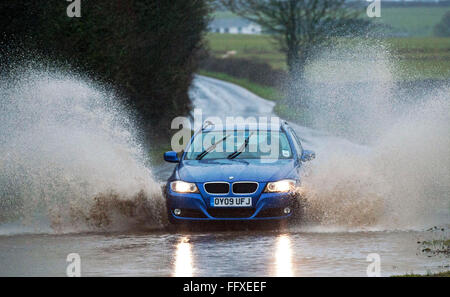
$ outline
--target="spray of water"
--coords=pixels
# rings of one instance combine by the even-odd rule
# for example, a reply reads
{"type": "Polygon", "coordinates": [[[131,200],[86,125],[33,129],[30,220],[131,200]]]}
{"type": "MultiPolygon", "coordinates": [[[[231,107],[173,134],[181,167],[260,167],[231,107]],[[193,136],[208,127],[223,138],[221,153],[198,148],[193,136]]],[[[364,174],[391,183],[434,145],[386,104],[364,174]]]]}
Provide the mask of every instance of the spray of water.
{"type": "Polygon", "coordinates": [[[313,115],[313,127],[339,137],[324,137],[311,141],[318,152],[318,159],[311,163],[305,183],[307,191],[307,219],[327,228],[335,227],[373,229],[412,229],[450,223],[450,86],[435,88],[429,87],[422,90],[400,90],[395,79],[398,73],[387,47],[362,42],[350,48],[339,47],[323,51],[310,62],[307,72],[307,80],[303,89],[307,95],[309,113],[313,115]]]}
{"type": "Polygon", "coordinates": [[[139,227],[160,227],[164,222],[164,208],[160,187],[154,180],[146,164],[142,148],[137,140],[135,127],[130,117],[113,92],[74,75],[28,70],[18,72],[16,77],[0,80],[0,233],[19,232],[74,232],[98,230],[116,230],[139,227]]]}
{"type": "MultiPolygon", "coordinates": [[[[424,88],[421,92],[400,92],[395,80],[397,70],[388,50],[383,45],[361,44],[350,48],[334,48],[323,51],[310,61],[302,91],[308,96],[307,107],[315,128],[329,133],[330,137],[310,137],[307,142],[317,153],[318,158],[310,163],[304,183],[306,190],[306,215],[309,222],[321,230],[390,229],[411,229],[450,223],[450,86],[424,88]]],[[[120,230],[139,227],[161,227],[165,221],[165,209],[159,185],[155,182],[143,156],[143,151],[135,134],[136,130],[132,120],[113,93],[80,77],[59,73],[28,70],[16,72],[16,78],[0,80],[0,234],[23,231],[68,232],[99,230],[120,230]]]]}

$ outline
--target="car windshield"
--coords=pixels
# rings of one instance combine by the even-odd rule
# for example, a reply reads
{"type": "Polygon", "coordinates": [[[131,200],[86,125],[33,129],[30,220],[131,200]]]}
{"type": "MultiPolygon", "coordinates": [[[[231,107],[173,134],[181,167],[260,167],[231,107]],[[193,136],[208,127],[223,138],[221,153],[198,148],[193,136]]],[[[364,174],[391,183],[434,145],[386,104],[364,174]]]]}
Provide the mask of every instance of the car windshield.
{"type": "Polygon", "coordinates": [[[284,131],[237,130],[232,131],[204,131],[200,134],[197,134],[188,149],[185,158],[187,160],[216,159],[292,159],[292,151],[288,139],[284,131]]]}

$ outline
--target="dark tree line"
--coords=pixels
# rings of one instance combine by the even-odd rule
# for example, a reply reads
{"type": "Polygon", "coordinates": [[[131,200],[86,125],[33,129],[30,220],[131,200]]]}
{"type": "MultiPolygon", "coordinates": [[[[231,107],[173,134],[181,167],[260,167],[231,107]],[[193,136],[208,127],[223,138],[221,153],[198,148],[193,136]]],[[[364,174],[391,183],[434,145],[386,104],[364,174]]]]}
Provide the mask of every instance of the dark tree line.
{"type": "Polygon", "coordinates": [[[18,59],[33,59],[35,55],[58,61],[64,66],[88,73],[97,79],[113,84],[118,90],[138,112],[144,124],[144,128],[152,135],[156,131],[161,131],[159,136],[165,136],[173,117],[188,113],[190,109],[188,90],[197,66],[197,60],[202,44],[203,36],[209,22],[210,4],[208,0],[81,0],[81,18],[69,18],[66,13],[66,9],[70,2],[59,0],[40,0],[30,1],[4,0],[0,3],[0,67],[3,72],[18,59]]]}

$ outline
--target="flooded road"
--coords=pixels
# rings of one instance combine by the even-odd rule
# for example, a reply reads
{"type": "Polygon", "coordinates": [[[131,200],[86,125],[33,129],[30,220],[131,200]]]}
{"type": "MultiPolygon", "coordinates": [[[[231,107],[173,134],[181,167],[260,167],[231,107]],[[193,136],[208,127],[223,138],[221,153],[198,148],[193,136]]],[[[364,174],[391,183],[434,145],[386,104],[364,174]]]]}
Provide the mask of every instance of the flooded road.
{"type": "MultiPolygon", "coordinates": [[[[425,199],[427,207],[415,200],[404,200],[412,194],[402,192],[404,187],[385,193],[383,201],[378,194],[379,176],[368,175],[372,168],[371,149],[300,126],[293,125],[304,142],[305,148],[316,150],[318,174],[311,173],[304,183],[312,188],[309,213],[312,218],[307,225],[299,224],[276,230],[225,230],[171,231],[166,229],[163,219],[158,218],[160,203],[157,194],[147,195],[148,203],[142,204],[141,196],[131,196],[134,200],[129,204],[121,204],[114,195],[97,197],[94,211],[82,212],[83,200],[71,205],[70,216],[76,215],[76,219],[64,224],[64,216],[35,216],[36,220],[11,221],[0,224],[0,276],[66,276],[67,254],[76,253],[80,255],[82,276],[366,276],[367,256],[372,253],[380,254],[381,276],[409,273],[421,273],[449,270],[449,257],[428,255],[422,252],[419,241],[448,237],[448,192],[441,188],[440,198],[433,200],[431,196],[425,199]],[[444,223],[444,231],[438,233],[425,231],[430,227],[444,223]],[[126,217],[115,221],[105,209],[126,217]],[[73,226],[74,222],[84,225],[88,221],[87,230],[73,226]],[[151,218],[151,227],[142,225],[146,218],[151,218]],[[93,234],[89,232],[93,223],[96,227],[93,234]]],[[[264,100],[234,85],[198,76],[191,92],[196,108],[201,108],[205,116],[218,114],[235,116],[271,115],[274,104],[264,100]]],[[[145,172],[128,170],[137,175],[131,184],[124,184],[122,191],[139,188],[143,179],[145,184],[151,183],[145,172]]],[[[153,167],[153,176],[158,181],[162,181],[169,176],[173,167],[165,164],[153,167]]],[[[79,185],[87,192],[88,183],[80,183],[64,189],[71,200],[79,185]]],[[[115,187],[131,176],[117,176],[108,171],[107,177],[116,181],[115,187]]],[[[388,166],[375,168],[384,177],[385,170],[392,168],[377,159],[372,163],[388,166]]],[[[120,165],[121,158],[111,152],[112,158],[120,165]]],[[[152,186],[144,193],[157,193],[156,187],[152,186]]],[[[104,156],[101,150],[97,159],[88,160],[91,164],[104,156]]],[[[89,179],[101,181],[101,173],[89,179]]],[[[31,205],[38,209],[42,207],[42,201],[31,205]]],[[[94,193],[101,191],[94,187],[88,189],[94,193]]],[[[129,161],[125,158],[123,164],[127,166],[129,161]]],[[[67,174],[64,180],[72,180],[67,174]]],[[[49,192],[59,189],[50,187],[49,192]]],[[[38,179],[41,186],[45,180],[38,179]]]]}
{"type": "Polygon", "coordinates": [[[90,235],[86,234],[68,235],[27,235],[7,237],[0,237],[0,246],[1,262],[0,276],[47,276],[65,276],[67,264],[66,259],[68,254],[76,252],[81,256],[82,276],[366,276],[367,263],[366,258],[371,253],[378,253],[381,258],[381,276],[409,273],[423,273],[448,269],[449,262],[445,258],[429,257],[421,253],[417,241],[423,239],[421,232],[366,232],[314,233],[291,230],[283,231],[233,231],[178,233],[167,232],[127,234],[106,234],[90,235]]]}

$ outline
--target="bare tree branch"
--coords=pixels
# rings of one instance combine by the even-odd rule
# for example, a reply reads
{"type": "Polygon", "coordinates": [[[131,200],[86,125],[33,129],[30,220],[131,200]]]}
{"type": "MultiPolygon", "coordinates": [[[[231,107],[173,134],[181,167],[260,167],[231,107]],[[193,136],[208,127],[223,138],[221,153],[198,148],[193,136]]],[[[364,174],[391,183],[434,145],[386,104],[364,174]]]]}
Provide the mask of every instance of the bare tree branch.
{"type": "Polygon", "coordinates": [[[345,0],[219,0],[222,4],[234,13],[253,22],[260,24],[267,33],[271,34],[275,41],[279,44],[280,50],[286,54],[286,59],[289,71],[293,75],[302,74],[305,63],[313,48],[326,42],[332,34],[336,34],[344,32],[353,19],[357,18],[358,12],[352,9],[347,8],[345,4],[345,0]]]}

